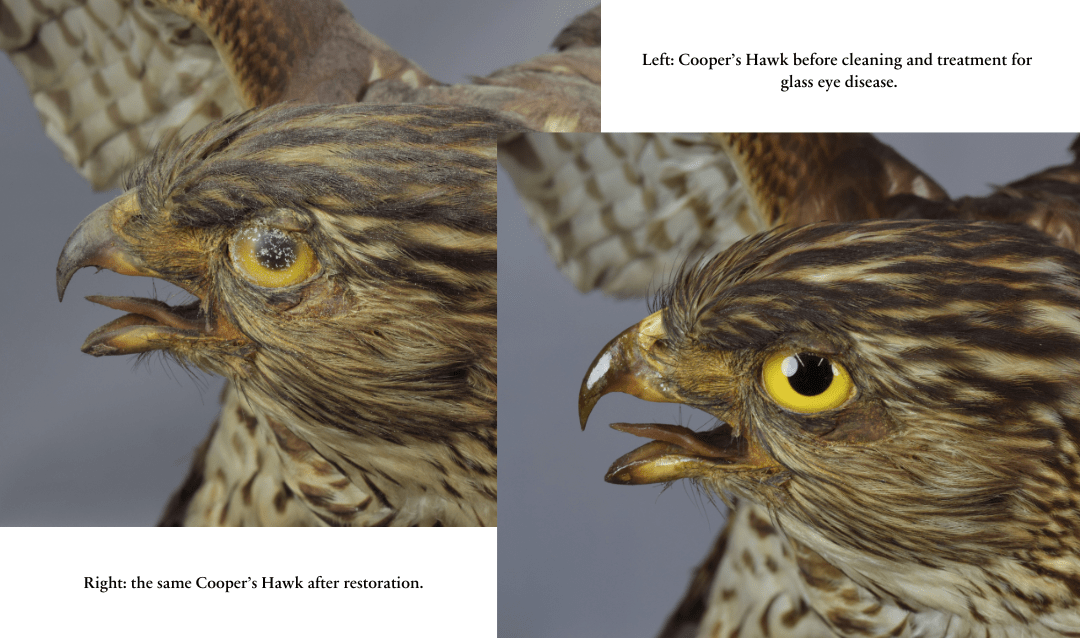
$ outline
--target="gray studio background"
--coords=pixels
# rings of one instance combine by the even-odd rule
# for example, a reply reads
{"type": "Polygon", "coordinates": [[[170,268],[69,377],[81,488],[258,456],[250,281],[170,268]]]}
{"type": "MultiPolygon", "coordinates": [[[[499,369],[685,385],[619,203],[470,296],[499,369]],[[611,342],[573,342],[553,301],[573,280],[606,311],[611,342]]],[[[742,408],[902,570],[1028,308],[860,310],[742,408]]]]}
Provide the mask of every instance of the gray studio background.
{"type": "MultiPolygon", "coordinates": [[[[564,638],[654,636],[684,591],[691,573],[724,523],[720,511],[680,481],[665,492],[658,486],[612,486],[601,481],[605,470],[617,457],[643,443],[641,439],[606,428],[609,422],[677,422],[699,429],[708,422],[703,414],[669,405],[647,403],[622,394],[604,396],[593,413],[587,431],[579,431],[575,399],[584,372],[598,351],[614,336],[646,315],[646,301],[613,301],[598,294],[580,295],[551,264],[538,234],[531,228],[506,175],[499,175],[499,260],[500,456],[499,636],[564,638]]],[[[884,140],[939,181],[952,196],[988,193],[987,183],[1002,184],[1048,166],[1069,161],[1068,147],[1073,135],[948,135],[885,135],[884,140]]]]}
{"type": "MultiPolygon", "coordinates": [[[[65,240],[81,219],[116,193],[96,193],[69,167],[42,131],[21,77],[0,53],[0,205],[3,223],[0,232],[3,302],[0,315],[0,525],[149,525],[155,523],[166,501],[186,473],[194,450],[216,415],[221,379],[204,376],[198,381],[156,357],[134,370],[134,357],[93,358],[78,351],[87,333],[121,314],[83,300],[89,294],[149,296],[153,288],[152,280],[84,269],[74,276],[63,304],[56,302],[54,267],[65,240]]],[[[580,0],[457,0],[443,3],[426,0],[346,1],[356,20],[442,81],[458,82],[549,51],[550,42],[564,25],[597,2],[580,0]]],[[[156,284],[161,299],[174,289],[156,284]]]]}

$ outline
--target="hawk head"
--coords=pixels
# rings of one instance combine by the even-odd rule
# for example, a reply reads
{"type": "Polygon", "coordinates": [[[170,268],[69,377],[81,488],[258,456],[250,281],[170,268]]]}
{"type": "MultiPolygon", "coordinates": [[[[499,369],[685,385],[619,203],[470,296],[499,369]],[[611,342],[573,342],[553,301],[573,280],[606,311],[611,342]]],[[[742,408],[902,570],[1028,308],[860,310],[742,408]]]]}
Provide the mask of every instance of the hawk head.
{"type": "Polygon", "coordinates": [[[197,298],[175,308],[157,300],[125,297],[89,297],[93,301],[128,313],[91,333],[82,348],[94,356],[159,352],[234,381],[247,400],[280,422],[296,424],[334,440],[352,436],[395,444],[456,442],[456,450],[494,475],[496,371],[496,194],[495,135],[502,125],[481,109],[347,105],[272,108],[224,119],[183,142],[162,148],[131,179],[128,191],[95,211],[78,226],[65,246],[56,271],[60,297],[76,269],[90,266],[172,282],[197,298]]]}
{"type": "Polygon", "coordinates": [[[659,298],[661,309],[612,340],[594,361],[582,385],[579,404],[582,426],[600,396],[617,390],[651,401],[682,403],[717,417],[717,427],[701,434],[679,426],[614,424],[615,428],[655,440],[616,460],[605,479],[615,483],[658,483],[689,477],[726,498],[731,494],[766,506],[779,530],[882,598],[1003,626],[1017,623],[1016,609],[1038,609],[1051,625],[1074,613],[1080,594],[1080,257],[1023,228],[987,223],[895,221],[813,225],[751,237],[707,262],[686,269],[659,298]]]}

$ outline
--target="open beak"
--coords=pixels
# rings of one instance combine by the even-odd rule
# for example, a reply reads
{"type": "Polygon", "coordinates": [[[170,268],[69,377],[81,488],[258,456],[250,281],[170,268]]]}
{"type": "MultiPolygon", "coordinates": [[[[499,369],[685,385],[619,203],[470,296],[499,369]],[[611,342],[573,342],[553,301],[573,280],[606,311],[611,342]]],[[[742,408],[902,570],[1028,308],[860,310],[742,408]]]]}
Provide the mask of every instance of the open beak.
{"type": "MultiPolygon", "coordinates": [[[[82,351],[96,356],[129,354],[169,348],[180,341],[201,338],[208,332],[199,320],[199,301],[173,308],[158,300],[131,297],[89,296],[89,301],[129,313],[93,331],[82,346],[82,351]]],[[[66,242],[57,265],[57,293],[61,302],[69,282],[77,270],[91,266],[133,276],[162,277],[159,273],[145,263],[119,231],[125,222],[138,212],[138,201],[134,192],[129,192],[101,206],[81,222],[66,242]]]]}
{"type": "MultiPolygon", "coordinates": [[[[616,460],[604,477],[607,482],[622,484],[662,483],[684,478],[702,478],[735,471],[775,466],[751,437],[741,436],[727,422],[707,432],[698,433],[680,425],[614,423],[612,428],[654,440],[616,460]]],[[[621,392],[652,402],[688,403],[674,378],[675,361],[671,360],[661,310],[626,330],[606,345],[589,367],[579,393],[579,417],[582,430],[600,397],[611,392],[621,392]]]]}

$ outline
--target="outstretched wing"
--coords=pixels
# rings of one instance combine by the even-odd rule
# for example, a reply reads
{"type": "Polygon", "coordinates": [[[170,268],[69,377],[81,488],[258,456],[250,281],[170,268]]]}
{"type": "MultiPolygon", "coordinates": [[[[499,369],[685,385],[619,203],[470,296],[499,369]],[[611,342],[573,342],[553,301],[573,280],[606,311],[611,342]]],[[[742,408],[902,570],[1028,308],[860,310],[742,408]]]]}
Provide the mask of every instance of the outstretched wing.
{"type": "Polygon", "coordinates": [[[228,3],[185,0],[0,0],[0,47],[8,53],[26,81],[49,137],[61,148],[66,159],[98,190],[112,186],[151,148],[172,135],[184,137],[216,119],[245,108],[287,101],[315,102],[440,103],[482,106],[503,112],[525,127],[553,130],[599,129],[599,7],[576,19],[555,42],[560,51],[497,71],[471,85],[444,85],[355,22],[340,0],[236,0],[228,3]]]}
{"type": "Polygon", "coordinates": [[[537,56],[527,61],[499,69],[484,77],[474,77],[472,84],[445,85],[438,83],[416,85],[393,78],[374,82],[362,100],[383,103],[440,103],[482,107],[496,111],[525,128],[541,131],[600,131],[600,6],[577,17],[559,33],[552,44],[556,52],[537,56]]]}
{"type": "Polygon", "coordinates": [[[524,133],[499,146],[499,161],[514,181],[533,223],[542,233],[553,260],[581,292],[598,289],[617,297],[641,296],[663,284],[677,264],[703,256],[768,227],[752,209],[732,163],[714,140],[706,134],[579,134],[551,135],[524,133]]]}
{"type": "Polygon", "coordinates": [[[597,289],[618,297],[642,296],[661,285],[680,264],[718,253],[743,237],[777,226],[877,218],[976,219],[1028,224],[1050,235],[1058,244],[1075,248],[1080,240],[1080,165],[1076,162],[1046,170],[1000,188],[989,196],[952,199],[932,178],[870,134],[578,134],[555,136],[524,132],[500,146],[500,163],[513,179],[532,220],[543,235],[553,260],[581,292],[597,289]]]}
{"type": "Polygon", "coordinates": [[[61,150],[66,160],[96,189],[109,188],[150,147],[168,136],[189,134],[222,116],[242,109],[241,101],[207,36],[189,21],[142,2],[59,0],[3,0],[0,4],[0,44],[25,79],[47,135],[61,150]]]}

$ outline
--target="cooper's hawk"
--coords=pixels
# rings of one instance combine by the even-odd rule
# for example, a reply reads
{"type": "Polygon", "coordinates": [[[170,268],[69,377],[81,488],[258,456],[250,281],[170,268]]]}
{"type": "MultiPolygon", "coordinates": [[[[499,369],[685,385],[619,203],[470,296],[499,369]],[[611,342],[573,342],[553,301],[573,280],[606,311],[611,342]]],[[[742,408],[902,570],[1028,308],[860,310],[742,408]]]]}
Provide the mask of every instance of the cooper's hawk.
{"type": "Polygon", "coordinates": [[[672,620],[666,635],[856,636],[863,635],[924,636],[1068,636],[1080,625],[1080,349],[1080,256],[1030,229],[994,223],[915,220],[814,225],[752,237],[700,266],[689,266],[659,299],[662,308],[610,343],[592,365],[582,386],[581,419],[583,426],[599,395],[619,390],[652,401],[683,403],[719,419],[706,433],[666,424],[619,424],[617,428],[656,440],[618,459],[605,477],[615,483],[663,483],[690,477],[734,507],[733,519],[706,569],[708,586],[694,592],[672,620]]]}
{"type": "MultiPolygon", "coordinates": [[[[116,312],[82,305],[85,312],[99,314],[57,313],[53,310],[25,314],[36,319],[9,334],[22,336],[7,343],[4,352],[27,362],[7,385],[4,424],[26,446],[4,446],[11,454],[2,464],[6,523],[91,522],[102,524],[152,522],[167,495],[183,477],[197,443],[215,414],[216,384],[175,384],[170,378],[177,368],[166,365],[164,374],[131,374],[131,359],[93,360],[88,357],[31,360],[23,350],[33,344],[54,343],[58,349],[72,353],[89,326],[115,319],[116,312]],[[30,484],[17,478],[48,462],[57,468],[49,480],[30,484]],[[70,402],[60,403],[47,399],[49,387],[64,387],[70,402]],[[77,341],[60,342],[46,335],[68,334],[77,341]],[[22,432],[36,432],[38,439],[23,437],[22,432]],[[160,386],[156,394],[147,387],[155,383],[160,386]]],[[[560,29],[593,4],[561,5],[545,15],[543,5],[501,7],[506,13],[489,13],[490,7],[428,7],[421,20],[401,2],[385,6],[362,3],[354,12],[365,25],[420,64],[433,77],[454,83],[469,74],[488,75],[492,70],[542,54],[560,29]],[[504,29],[492,30],[487,20],[509,18],[504,29]]],[[[28,154],[26,142],[9,142],[6,157],[19,162],[4,174],[16,183],[6,189],[8,205],[20,210],[71,211],[70,216],[34,215],[33,226],[5,253],[23,268],[48,272],[56,265],[36,262],[36,254],[55,253],[80,218],[105,200],[56,201],[53,197],[60,194],[57,183],[68,177],[66,168],[54,166],[18,174],[35,155],[28,154]],[[32,185],[31,177],[49,177],[48,186],[32,185]],[[19,247],[29,249],[30,257],[16,258],[19,247]]],[[[147,281],[105,277],[88,289],[79,277],[73,286],[79,294],[93,293],[148,296],[147,281]]],[[[14,107],[26,107],[25,97],[5,99],[3,124],[39,137],[26,108],[18,120],[14,107]]],[[[0,87],[13,93],[25,91],[7,67],[0,87]]],[[[44,159],[52,159],[56,151],[44,151],[44,159]]],[[[35,298],[29,290],[19,298],[35,298]]]]}
{"type": "Polygon", "coordinates": [[[189,303],[173,305],[140,297],[88,297],[91,301],[127,313],[92,332],[81,349],[96,356],[158,352],[231,381],[222,396],[222,412],[161,522],[170,525],[492,525],[496,523],[496,255],[494,138],[507,126],[485,110],[450,107],[341,105],[273,108],[248,112],[213,124],[181,144],[164,146],[133,177],[129,190],[88,216],[68,239],[57,266],[57,290],[61,298],[76,270],[89,266],[169,281],[197,298],[189,303]]]}
{"type": "MultiPolygon", "coordinates": [[[[587,563],[578,573],[580,585],[566,592],[566,580],[559,588],[545,589],[543,584],[534,584],[530,590],[533,596],[544,596],[553,601],[553,607],[576,611],[581,617],[570,620],[563,611],[558,617],[558,628],[554,633],[627,631],[623,616],[637,633],[652,633],[675,602],[656,603],[651,617],[637,611],[659,599],[675,601],[685,586],[686,566],[700,559],[708,543],[699,539],[710,530],[706,517],[714,520],[712,529],[715,534],[717,514],[710,514],[711,506],[701,508],[674,492],[657,499],[654,493],[635,498],[624,494],[639,491],[613,487],[597,495],[586,492],[589,488],[586,468],[577,472],[577,463],[590,464],[595,473],[597,454],[611,454],[611,459],[626,451],[625,436],[622,450],[607,446],[608,452],[598,452],[597,447],[611,442],[585,441],[581,448],[574,447],[569,434],[552,433],[551,426],[571,417],[570,410],[553,407],[533,424],[544,431],[536,437],[553,437],[555,449],[540,448],[537,441],[528,441],[529,448],[546,460],[558,454],[573,476],[574,487],[560,493],[554,481],[546,483],[546,490],[559,493],[571,508],[580,503],[571,516],[585,540],[567,547],[565,563],[551,565],[552,570],[562,574],[573,565],[587,563]],[[684,575],[662,582],[664,571],[672,568],[670,555],[696,542],[698,555],[674,567],[684,575]],[[673,512],[679,504],[690,511],[673,512]]],[[[528,332],[537,335],[549,323],[554,334],[544,342],[567,343],[567,352],[555,353],[550,345],[543,354],[536,354],[528,387],[541,396],[550,404],[550,397],[566,391],[567,387],[553,388],[544,379],[559,380],[561,373],[550,367],[557,358],[582,360],[592,355],[573,355],[585,347],[574,328],[545,313],[529,325],[528,332]]],[[[598,420],[635,420],[677,422],[698,429],[707,423],[687,408],[676,413],[672,408],[642,416],[642,402],[623,397],[621,404],[603,402],[597,407],[605,412],[598,420]]],[[[573,315],[578,332],[593,331],[600,320],[582,314],[582,308],[571,311],[561,308],[559,312],[573,315]]],[[[942,177],[942,170],[921,159],[915,161],[952,192],[965,192],[942,177]]],[[[504,371],[510,381],[504,387],[504,414],[515,412],[505,397],[514,395],[513,368],[504,371]]],[[[1003,172],[991,168],[983,179],[1000,183],[1025,168],[1003,172]]],[[[543,552],[544,541],[531,536],[509,552],[511,556],[529,543],[540,543],[543,552]]],[[[503,304],[502,331],[510,331],[509,304],[503,304]]],[[[972,140],[958,136],[946,136],[945,144],[960,146],[972,140]]],[[[630,304],[613,305],[610,314],[629,312],[630,304]]],[[[1059,160],[1053,158],[1028,164],[1027,170],[1059,160]]],[[[605,300],[593,297],[574,306],[596,305],[605,300]]],[[[678,172],[668,172],[672,187],[677,186],[678,172]]],[[[1008,146],[1023,145],[1023,138],[1012,137],[1008,146]]],[[[528,286],[519,275],[513,280],[515,286],[528,286]]],[[[508,240],[506,223],[502,226],[504,248],[508,240]]],[[[504,285],[514,275],[503,269],[504,285]]],[[[607,318],[614,325],[627,319],[607,318]]],[[[540,306],[554,303],[546,297],[540,306]]],[[[597,340],[613,337],[613,331],[597,340]]],[[[688,482],[675,483],[678,490],[688,482]]],[[[1063,148],[1068,143],[1056,141],[1063,148]]]]}

